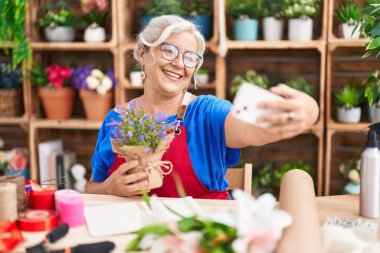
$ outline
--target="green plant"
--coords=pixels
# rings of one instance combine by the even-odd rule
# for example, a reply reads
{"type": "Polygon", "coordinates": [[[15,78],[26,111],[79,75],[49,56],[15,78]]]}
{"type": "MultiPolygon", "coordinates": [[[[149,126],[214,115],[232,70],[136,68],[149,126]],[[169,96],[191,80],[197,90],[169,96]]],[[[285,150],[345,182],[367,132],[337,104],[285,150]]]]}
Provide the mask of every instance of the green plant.
{"type": "Polygon", "coordinates": [[[263,4],[262,12],[262,16],[266,17],[271,16],[277,17],[277,18],[281,17],[281,13],[282,7],[284,0],[272,0],[270,1],[264,1],[263,4]]]}
{"type": "Polygon", "coordinates": [[[274,167],[272,163],[268,163],[261,167],[253,170],[252,185],[252,189],[253,187],[254,191],[258,191],[260,194],[265,193],[273,193],[273,173],[274,167]]]}
{"type": "Polygon", "coordinates": [[[363,13],[361,27],[360,29],[362,30],[367,38],[369,38],[369,41],[365,44],[367,52],[363,55],[363,57],[367,57],[371,55],[379,56],[380,54],[380,3],[376,3],[378,4],[373,4],[369,5],[363,9],[363,13]]]}
{"type": "Polygon", "coordinates": [[[232,81],[232,84],[230,90],[230,94],[233,98],[235,96],[240,86],[243,82],[247,82],[258,86],[265,89],[268,89],[269,83],[267,76],[258,74],[253,70],[248,70],[245,75],[244,77],[240,76],[236,76],[232,81]]]}
{"type": "Polygon", "coordinates": [[[364,95],[367,99],[368,100],[368,104],[371,105],[378,102],[380,98],[380,71],[378,70],[371,73],[371,74],[363,83],[363,84],[365,87],[364,95]]]}
{"type": "Polygon", "coordinates": [[[291,87],[300,91],[304,92],[313,97],[315,97],[315,87],[306,80],[305,78],[301,77],[297,77],[297,78],[287,81],[286,84],[291,87]]]}
{"type": "Polygon", "coordinates": [[[240,19],[244,17],[247,17],[253,19],[257,19],[260,15],[261,17],[263,6],[263,0],[227,0],[227,4],[226,6],[228,14],[235,20],[240,19]]]}
{"type": "Polygon", "coordinates": [[[142,71],[142,69],[140,65],[139,64],[135,64],[132,69],[132,72],[138,72],[142,71]]]}
{"type": "Polygon", "coordinates": [[[212,15],[212,9],[211,2],[206,0],[193,0],[191,1],[187,1],[185,7],[185,11],[186,15],[191,16],[208,15],[212,15]]]}
{"type": "Polygon", "coordinates": [[[310,165],[304,164],[302,160],[296,160],[296,161],[289,163],[286,164],[279,169],[274,172],[273,186],[279,189],[281,181],[282,178],[285,173],[291,170],[296,169],[302,170],[308,173],[310,173],[311,169],[310,165]]]}
{"type": "Polygon", "coordinates": [[[380,4],[380,0],[367,0],[365,4],[365,6],[367,6],[373,4],[380,4]]]}
{"type": "Polygon", "coordinates": [[[28,80],[30,80],[31,84],[37,87],[43,87],[47,86],[48,82],[47,74],[45,70],[40,65],[36,64],[32,67],[33,68],[27,70],[28,74],[29,75],[25,78],[28,80]]]}
{"type": "Polygon", "coordinates": [[[354,24],[360,21],[362,9],[356,2],[349,0],[350,1],[346,1],[342,2],[336,10],[335,13],[336,16],[342,24],[343,23],[354,24]]]}
{"type": "Polygon", "coordinates": [[[157,16],[173,14],[174,15],[182,15],[183,13],[183,8],[182,1],[178,0],[164,0],[166,1],[160,0],[149,0],[149,1],[145,10],[145,15],[152,16],[157,16]]]}
{"type": "Polygon", "coordinates": [[[59,1],[54,4],[46,4],[45,6],[45,10],[44,14],[37,22],[40,27],[57,26],[74,26],[78,20],[74,15],[72,11],[67,8],[67,5],[65,1],[61,0],[62,1],[59,1]]]}
{"type": "Polygon", "coordinates": [[[357,159],[354,159],[347,162],[342,163],[339,167],[339,171],[343,176],[346,180],[355,183],[360,183],[360,159],[356,160],[357,159]]]}
{"type": "Polygon", "coordinates": [[[347,84],[343,86],[343,88],[338,91],[336,95],[337,105],[346,109],[351,109],[359,106],[360,105],[363,93],[361,88],[358,85],[354,84],[347,84]]]}
{"type": "Polygon", "coordinates": [[[311,18],[317,15],[319,11],[320,4],[320,0],[284,0],[284,2],[282,10],[282,15],[287,18],[289,19],[310,17],[311,18]]]}
{"type": "Polygon", "coordinates": [[[27,38],[25,34],[26,2],[28,1],[24,0],[0,0],[0,43],[4,49],[6,54],[10,53],[7,47],[7,42],[13,42],[12,59],[12,66],[14,70],[21,64],[31,58],[31,49],[27,38]]]}
{"type": "Polygon", "coordinates": [[[209,70],[207,68],[201,67],[197,72],[198,75],[203,74],[208,74],[209,72],[209,70]]]}
{"type": "Polygon", "coordinates": [[[5,88],[17,88],[21,87],[22,76],[21,69],[12,69],[12,65],[9,63],[0,63],[0,89],[5,88]]]}

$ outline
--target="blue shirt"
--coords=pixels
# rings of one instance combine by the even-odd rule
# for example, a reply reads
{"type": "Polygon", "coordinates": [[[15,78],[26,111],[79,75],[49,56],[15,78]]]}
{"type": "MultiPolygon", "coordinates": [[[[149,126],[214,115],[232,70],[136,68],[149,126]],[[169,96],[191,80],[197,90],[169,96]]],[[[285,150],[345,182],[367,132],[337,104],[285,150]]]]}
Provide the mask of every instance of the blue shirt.
{"type": "MultiPolygon", "coordinates": [[[[187,141],[190,159],[197,177],[204,186],[210,190],[224,190],[228,187],[228,182],[224,177],[228,167],[236,165],[240,157],[240,149],[235,149],[226,147],[224,125],[226,117],[231,109],[232,105],[229,101],[223,100],[211,95],[202,95],[197,97],[189,104],[184,121],[181,125],[186,127],[187,141]]],[[[91,159],[92,167],[92,177],[95,182],[102,182],[107,178],[108,172],[114,161],[114,154],[111,147],[110,140],[113,136],[111,134],[112,127],[106,125],[113,119],[120,121],[117,111],[111,110],[107,115],[99,131],[95,151],[91,159]]],[[[173,115],[167,120],[172,121],[176,119],[176,115],[173,115]]]]}

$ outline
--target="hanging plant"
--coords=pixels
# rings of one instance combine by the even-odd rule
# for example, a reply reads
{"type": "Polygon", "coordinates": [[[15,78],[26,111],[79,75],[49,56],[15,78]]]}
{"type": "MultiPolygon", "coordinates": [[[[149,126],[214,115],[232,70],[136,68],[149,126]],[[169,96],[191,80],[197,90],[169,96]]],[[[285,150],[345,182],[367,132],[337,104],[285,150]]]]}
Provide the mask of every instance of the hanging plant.
{"type": "Polygon", "coordinates": [[[6,43],[11,41],[13,44],[13,49],[12,54],[13,62],[12,66],[15,70],[18,65],[23,63],[31,58],[31,49],[27,38],[25,34],[25,28],[26,8],[27,0],[0,0],[0,43],[4,49],[7,54],[9,53],[6,43]]]}

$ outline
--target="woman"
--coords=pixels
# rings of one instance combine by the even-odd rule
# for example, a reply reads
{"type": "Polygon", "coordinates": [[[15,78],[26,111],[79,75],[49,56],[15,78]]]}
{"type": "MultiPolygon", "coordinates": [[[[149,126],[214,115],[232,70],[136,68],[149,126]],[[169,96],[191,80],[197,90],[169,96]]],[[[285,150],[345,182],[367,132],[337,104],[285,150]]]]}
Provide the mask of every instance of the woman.
{"type": "MultiPolygon", "coordinates": [[[[281,84],[270,90],[275,93],[286,98],[283,102],[267,103],[260,104],[262,108],[280,109],[286,112],[261,117],[259,121],[273,124],[268,128],[260,128],[235,119],[230,112],[232,103],[209,95],[194,96],[186,92],[192,78],[203,62],[203,55],[205,48],[205,40],[192,23],[178,16],[169,15],[152,19],[148,25],[138,36],[134,52],[134,57],[141,66],[144,73],[144,93],[139,99],[145,112],[152,114],[159,112],[171,115],[169,121],[175,120],[178,109],[181,104],[188,104],[184,120],[180,125],[180,133],[176,135],[169,148],[161,160],[170,161],[173,165],[174,170],[180,177],[185,187],[186,194],[198,198],[209,198],[228,199],[227,189],[228,183],[224,177],[228,166],[233,166],[238,162],[240,155],[240,148],[251,145],[259,146],[279,140],[292,137],[303,132],[317,120],[319,111],[317,103],[308,95],[281,84]]],[[[92,176],[87,187],[87,193],[109,194],[123,196],[137,195],[148,183],[145,173],[126,173],[138,165],[137,161],[125,161],[113,154],[109,140],[111,127],[106,125],[113,118],[117,118],[117,112],[111,111],[106,117],[99,134],[95,152],[92,158],[92,176]]],[[[151,191],[159,196],[178,197],[173,174],[164,177],[163,187],[151,191]]]]}

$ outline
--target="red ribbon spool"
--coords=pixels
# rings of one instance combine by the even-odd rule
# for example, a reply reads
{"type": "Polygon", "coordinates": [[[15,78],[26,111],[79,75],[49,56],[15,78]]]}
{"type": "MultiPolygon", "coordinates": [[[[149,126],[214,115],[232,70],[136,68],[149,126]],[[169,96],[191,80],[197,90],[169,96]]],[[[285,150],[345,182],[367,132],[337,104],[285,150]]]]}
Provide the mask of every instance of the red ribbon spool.
{"type": "Polygon", "coordinates": [[[30,191],[28,201],[31,208],[35,209],[54,210],[55,208],[55,201],[54,196],[55,190],[47,190],[47,189],[39,191],[40,190],[34,190],[34,189],[30,191]]]}
{"type": "Polygon", "coordinates": [[[1,234],[0,238],[0,252],[11,251],[15,246],[16,248],[17,244],[23,240],[23,236],[21,232],[16,223],[17,222],[4,221],[0,223],[0,236],[1,234]]]}
{"type": "Polygon", "coordinates": [[[25,212],[20,214],[19,219],[18,217],[19,227],[24,231],[35,232],[46,231],[50,231],[54,229],[58,225],[58,221],[57,216],[53,210],[28,210],[25,212]]]}

